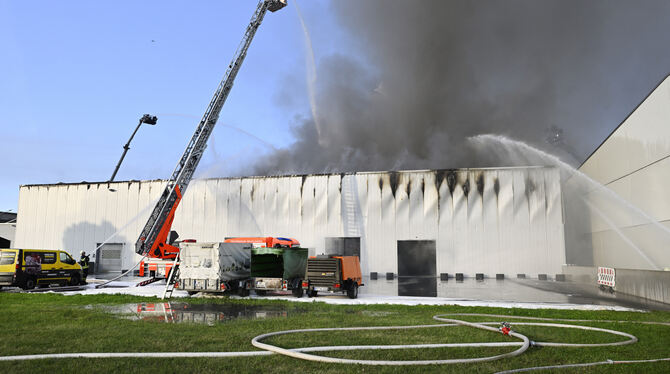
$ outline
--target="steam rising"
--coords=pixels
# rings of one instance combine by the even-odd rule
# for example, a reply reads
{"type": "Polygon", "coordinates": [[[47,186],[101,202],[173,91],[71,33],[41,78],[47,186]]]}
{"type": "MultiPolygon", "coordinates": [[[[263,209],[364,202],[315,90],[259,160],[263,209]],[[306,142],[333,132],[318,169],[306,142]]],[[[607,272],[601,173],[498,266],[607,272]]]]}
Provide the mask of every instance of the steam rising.
{"type": "Polygon", "coordinates": [[[319,80],[315,97],[320,124],[318,132],[313,118],[302,119],[293,124],[296,143],[289,148],[274,152],[257,163],[250,172],[260,175],[375,170],[414,169],[511,165],[516,162],[472,149],[465,138],[482,133],[499,133],[527,142],[571,160],[568,154],[545,142],[550,127],[556,126],[566,131],[564,141],[578,157],[570,162],[577,164],[586,158],[668,72],[670,54],[665,38],[670,27],[670,2],[664,1],[465,1],[336,0],[331,3],[334,11],[358,52],[357,57],[334,55],[319,60],[319,80]]]}

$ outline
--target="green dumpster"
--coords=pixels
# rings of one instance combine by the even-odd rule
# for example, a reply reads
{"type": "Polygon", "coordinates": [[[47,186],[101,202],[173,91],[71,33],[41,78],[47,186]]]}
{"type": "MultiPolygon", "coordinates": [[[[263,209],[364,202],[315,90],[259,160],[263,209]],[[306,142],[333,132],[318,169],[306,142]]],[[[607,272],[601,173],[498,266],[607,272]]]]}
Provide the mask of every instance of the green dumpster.
{"type": "Polygon", "coordinates": [[[308,248],[293,248],[285,248],[283,254],[283,279],[292,279],[296,278],[300,279],[304,279],[306,270],[308,255],[308,248]]]}
{"type": "Polygon", "coordinates": [[[267,248],[264,247],[260,248],[253,248],[251,252],[251,277],[270,278],[282,278],[284,266],[283,263],[283,258],[284,248],[267,248]]]}

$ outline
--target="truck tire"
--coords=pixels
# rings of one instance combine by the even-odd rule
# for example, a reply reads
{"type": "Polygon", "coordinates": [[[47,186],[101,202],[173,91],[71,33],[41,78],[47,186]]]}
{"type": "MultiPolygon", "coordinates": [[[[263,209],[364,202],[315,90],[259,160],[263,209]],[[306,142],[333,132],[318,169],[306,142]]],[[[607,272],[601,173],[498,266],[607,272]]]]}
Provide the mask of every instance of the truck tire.
{"type": "Polygon", "coordinates": [[[298,287],[300,288],[294,288],[292,291],[293,296],[297,298],[301,298],[303,296],[304,292],[304,291],[302,287],[298,287]]]}
{"type": "Polygon", "coordinates": [[[352,283],[352,284],[347,291],[347,294],[350,299],[356,299],[358,295],[358,284],[356,283],[352,283]]]}
{"type": "Polygon", "coordinates": [[[34,278],[32,277],[28,277],[24,282],[23,286],[22,288],[26,290],[35,288],[36,282],[34,278]]]}
{"type": "Polygon", "coordinates": [[[317,297],[318,292],[315,290],[308,290],[307,292],[307,296],[311,298],[313,297],[317,297]]]}
{"type": "Polygon", "coordinates": [[[248,289],[241,287],[238,290],[238,295],[242,297],[246,297],[249,296],[250,292],[248,289]]]}
{"type": "Polygon", "coordinates": [[[72,286],[78,286],[80,283],[80,276],[77,274],[73,274],[70,279],[69,285],[72,286]]]}

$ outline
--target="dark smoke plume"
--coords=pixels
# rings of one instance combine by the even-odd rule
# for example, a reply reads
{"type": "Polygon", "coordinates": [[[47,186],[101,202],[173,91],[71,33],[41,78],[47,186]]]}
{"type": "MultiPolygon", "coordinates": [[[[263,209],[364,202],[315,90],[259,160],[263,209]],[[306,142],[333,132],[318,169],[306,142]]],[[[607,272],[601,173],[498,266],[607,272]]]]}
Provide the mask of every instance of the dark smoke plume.
{"type": "Polygon", "coordinates": [[[573,165],[582,162],[670,70],[670,50],[667,46],[667,36],[670,29],[670,1],[566,0],[542,1],[338,0],[332,2],[333,10],[359,54],[355,57],[334,55],[319,61],[317,98],[320,134],[312,118],[298,119],[293,127],[297,142],[289,148],[274,152],[256,164],[251,173],[258,175],[331,172],[493,166],[503,166],[510,162],[476,151],[468,145],[467,137],[483,133],[496,133],[524,141],[559,155],[573,165]],[[564,149],[546,141],[553,129],[562,129],[564,149]]]}

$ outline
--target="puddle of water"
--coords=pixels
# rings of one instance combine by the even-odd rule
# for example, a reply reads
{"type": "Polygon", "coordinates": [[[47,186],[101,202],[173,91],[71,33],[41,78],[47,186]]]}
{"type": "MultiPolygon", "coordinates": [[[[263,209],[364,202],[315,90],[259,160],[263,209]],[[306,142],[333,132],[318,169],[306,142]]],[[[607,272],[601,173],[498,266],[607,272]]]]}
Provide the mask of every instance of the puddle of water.
{"type": "Polygon", "coordinates": [[[155,303],[141,303],[106,306],[102,307],[106,312],[119,315],[120,317],[135,320],[175,323],[202,323],[210,325],[236,319],[279,318],[285,318],[291,315],[302,313],[304,311],[293,309],[289,311],[283,307],[260,306],[249,306],[233,304],[193,304],[181,302],[157,302],[155,303]]]}

